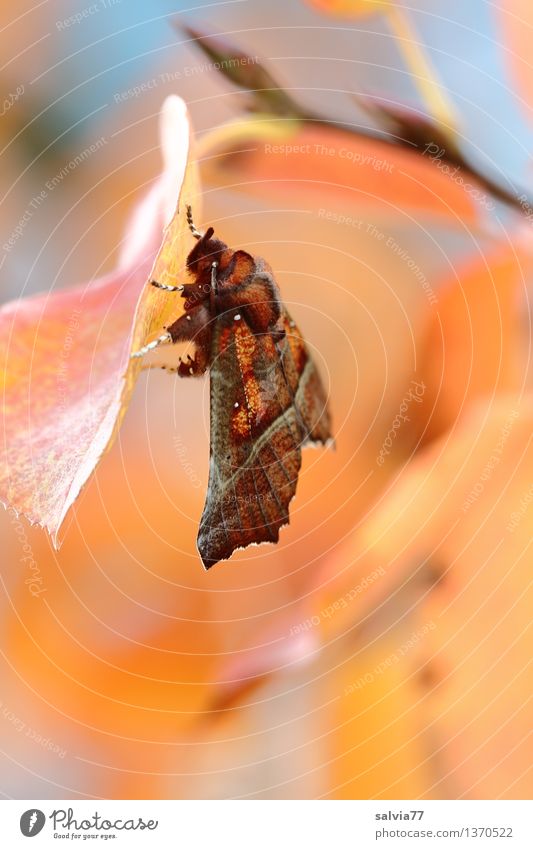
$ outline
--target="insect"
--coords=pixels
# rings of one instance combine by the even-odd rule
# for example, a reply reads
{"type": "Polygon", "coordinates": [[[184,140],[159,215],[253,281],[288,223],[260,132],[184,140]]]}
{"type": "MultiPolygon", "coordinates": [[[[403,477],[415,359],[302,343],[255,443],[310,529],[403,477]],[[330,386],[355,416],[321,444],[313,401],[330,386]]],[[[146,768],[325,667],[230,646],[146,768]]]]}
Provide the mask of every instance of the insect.
{"type": "Polygon", "coordinates": [[[301,447],[307,443],[327,443],[331,437],[326,395],[318,373],[297,327],[284,306],[270,266],[265,260],[241,250],[233,250],[215,236],[211,226],[203,234],[197,230],[188,206],[187,219],[192,233],[197,241],[187,258],[187,269],[192,282],[170,287],[152,280],[152,285],[168,291],[180,291],[185,301],[183,315],[167,328],[165,334],[131,355],[140,358],[159,345],[187,341],[194,342],[195,356],[179,362],[178,374],[183,377],[195,377],[210,371],[210,459],[207,495],[200,523],[197,544],[204,567],[208,569],[221,560],[229,558],[236,549],[263,542],[278,542],[280,528],[289,522],[289,504],[295,493],[301,462],[301,447]]]}

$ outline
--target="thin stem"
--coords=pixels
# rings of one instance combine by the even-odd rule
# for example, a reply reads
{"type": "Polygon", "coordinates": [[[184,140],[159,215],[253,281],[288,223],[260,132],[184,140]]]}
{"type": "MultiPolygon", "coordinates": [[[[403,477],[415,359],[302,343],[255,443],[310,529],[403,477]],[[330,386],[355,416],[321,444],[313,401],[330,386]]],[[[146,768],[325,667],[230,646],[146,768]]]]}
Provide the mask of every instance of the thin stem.
{"type": "Polygon", "coordinates": [[[411,73],[412,79],[420,94],[428,112],[436,122],[453,131],[458,123],[456,111],[452,103],[445,95],[445,88],[440,82],[438,75],[420,41],[417,33],[406,12],[394,2],[386,7],[386,16],[404,60],[411,73]]]}

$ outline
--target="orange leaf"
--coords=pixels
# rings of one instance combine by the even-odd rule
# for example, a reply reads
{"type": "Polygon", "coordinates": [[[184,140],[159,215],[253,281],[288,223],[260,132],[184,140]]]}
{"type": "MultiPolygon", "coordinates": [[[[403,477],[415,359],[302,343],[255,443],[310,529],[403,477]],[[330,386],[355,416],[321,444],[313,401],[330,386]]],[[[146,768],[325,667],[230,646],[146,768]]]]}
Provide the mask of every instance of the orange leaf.
{"type": "Polygon", "coordinates": [[[401,210],[405,218],[415,213],[431,214],[443,218],[448,226],[462,222],[474,222],[479,218],[482,200],[487,194],[469,178],[465,179],[428,157],[413,154],[399,147],[321,126],[303,125],[296,122],[279,122],[269,116],[230,123],[203,139],[202,152],[208,154],[202,172],[204,180],[222,189],[257,191],[263,196],[284,194],[289,199],[296,194],[322,197],[327,196],[329,202],[349,199],[352,209],[362,206],[396,217],[401,210]],[[475,204],[474,197],[480,198],[480,205],[475,204]]]}
{"type": "Polygon", "coordinates": [[[524,294],[524,275],[532,260],[525,239],[512,250],[505,244],[499,244],[487,255],[473,258],[457,272],[457,285],[436,286],[441,295],[439,307],[428,330],[426,343],[422,347],[420,378],[428,387],[423,403],[414,409],[425,442],[449,429],[471,401],[513,390],[519,391],[527,367],[526,334],[520,334],[521,321],[520,310],[524,294]]]}
{"type": "Polygon", "coordinates": [[[8,303],[0,311],[0,358],[3,389],[3,450],[0,456],[0,500],[47,529],[58,546],[58,531],[68,511],[119,427],[140,367],[140,360],[130,360],[130,353],[144,344],[179,308],[178,295],[170,295],[145,284],[154,277],[162,282],[177,282],[185,266],[186,249],[184,208],[194,192],[194,169],[188,168],[190,127],[184,102],[173,96],[164,103],[161,131],[165,170],[136,210],[126,236],[117,269],[105,277],[67,290],[8,303]]]}
{"type": "Polygon", "coordinates": [[[497,17],[496,26],[501,26],[506,49],[503,54],[508,63],[521,96],[515,99],[521,104],[527,117],[531,122],[533,116],[532,109],[533,104],[531,94],[533,90],[533,66],[531,60],[531,39],[533,19],[530,0],[507,0],[509,2],[496,6],[494,12],[497,17]]]}
{"type": "MultiPolygon", "coordinates": [[[[353,692],[360,707],[362,687],[371,701],[386,696],[385,671],[402,690],[415,667],[422,675],[416,683],[425,701],[423,719],[417,718],[418,733],[411,739],[416,751],[422,738],[430,739],[432,776],[424,795],[481,798],[528,798],[528,752],[524,742],[529,732],[527,664],[531,655],[530,620],[531,601],[528,565],[533,534],[533,493],[531,481],[533,398],[501,395],[491,406],[479,405],[452,431],[418,454],[328,567],[343,564],[334,583],[340,597],[340,575],[344,576],[343,591],[357,584],[360,574],[379,564],[384,576],[372,584],[375,610],[373,617],[379,624],[381,662],[377,663],[368,630],[368,604],[362,595],[324,621],[321,633],[335,644],[344,635],[365,637],[369,648],[351,665],[345,653],[343,679],[360,682],[353,692]],[[419,624],[434,623],[422,640],[414,641],[415,651],[400,678],[395,660],[394,674],[386,667],[388,638],[383,637],[405,617],[399,599],[411,584],[409,609],[419,624]],[[384,694],[366,687],[384,684],[384,694]]],[[[396,782],[387,785],[387,798],[397,798],[404,792],[401,769],[396,782]]],[[[399,702],[388,696],[388,722],[394,724],[399,702]]],[[[414,694],[405,703],[411,702],[410,715],[420,713],[414,694]]],[[[353,725],[354,743],[359,739],[358,725],[353,725]]],[[[349,745],[350,735],[340,741],[345,750],[349,745]]],[[[332,777],[346,779],[346,769],[332,777]]],[[[376,792],[382,792],[384,786],[377,781],[376,792]]]]}
{"type": "Polygon", "coordinates": [[[308,0],[310,5],[327,14],[352,17],[364,17],[379,12],[386,11],[390,4],[387,0],[308,0]]]}

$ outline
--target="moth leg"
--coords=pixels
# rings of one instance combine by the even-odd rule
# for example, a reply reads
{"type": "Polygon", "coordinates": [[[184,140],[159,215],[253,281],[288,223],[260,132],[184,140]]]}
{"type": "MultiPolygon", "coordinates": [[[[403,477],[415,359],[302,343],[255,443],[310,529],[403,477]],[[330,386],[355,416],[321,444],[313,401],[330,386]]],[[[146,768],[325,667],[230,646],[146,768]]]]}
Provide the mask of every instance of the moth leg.
{"type": "Polygon", "coordinates": [[[151,285],[162,290],[172,292],[177,292],[177,291],[181,292],[185,289],[183,285],[173,286],[165,284],[162,284],[156,281],[152,280],[151,285]]]}
{"type": "Polygon", "coordinates": [[[208,307],[204,304],[195,307],[177,320],[167,328],[173,343],[181,341],[191,341],[195,344],[196,352],[193,358],[188,355],[187,360],[180,362],[178,369],[179,375],[183,377],[198,376],[205,372],[209,364],[211,333],[211,317],[208,307]]]}
{"type": "Polygon", "coordinates": [[[201,304],[192,308],[179,318],[166,329],[171,338],[173,343],[180,341],[195,341],[204,328],[209,325],[211,318],[207,305],[201,304]]]}
{"type": "MultiPolygon", "coordinates": [[[[170,334],[167,332],[135,352],[131,353],[131,358],[139,358],[144,356],[162,344],[167,344],[173,341],[170,334]]],[[[166,284],[162,284],[156,281],[152,280],[151,285],[157,288],[170,292],[183,291],[183,285],[175,286],[171,286],[166,284]]]]}
{"type": "Polygon", "coordinates": [[[144,371],[155,371],[159,370],[164,371],[168,373],[178,373],[178,367],[174,365],[160,364],[162,363],[147,364],[143,363],[141,370],[144,371]]]}
{"type": "Polygon", "coordinates": [[[144,346],[137,351],[131,354],[131,358],[138,358],[142,357],[159,346],[165,344],[169,344],[172,340],[170,333],[166,331],[166,333],[144,346]]]}
{"type": "Polygon", "coordinates": [[[205,373],[208,365],[208,360],[203,348],[198,348],[194,357],[187,355],[187,360],[180,361],[177,371],[180,377],[199,376],[205,373]]]}

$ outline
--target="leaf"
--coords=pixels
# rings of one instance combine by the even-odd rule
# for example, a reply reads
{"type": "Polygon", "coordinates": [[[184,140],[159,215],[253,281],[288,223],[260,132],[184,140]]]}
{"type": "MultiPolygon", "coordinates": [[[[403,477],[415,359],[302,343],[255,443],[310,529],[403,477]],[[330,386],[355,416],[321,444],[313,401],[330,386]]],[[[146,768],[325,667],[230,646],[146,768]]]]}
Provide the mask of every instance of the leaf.
{"type": "MultiPolygon", "coordinates": [[[[315,576],[315,594],[305,613],[308,619],[337,603],[330,616],[321,617],[321,627],[325,636],[342,631],[346,624],[359,621],[388,596],[395,584],[405,579],[409,572],[398,574],[398,561],[391,556],[391,563],[384,562],[367,543],[366,534],[375,527],[374,515],[379,516],[398,491],[398,500],[395,505],[401,517],[403,503],[402,482],[420,462],[424,447],[442,437],[453,442],[476,406],[514,394],[518,397],[527,372],[527,351],[518,331],[524,271],[530,261],[528,242],[517,239],[514,246],[497,242],[489,254],[469,259],[437,286],[439,301],[419,342],[417,380],[424,387],[420,403],[408,402],[407,418],[384,455],[383,471],[389,469],[384,491],[345,545],[340,546],[315,576]],[[348,605],[339,605],[339,600],[349,596],[354,586],[358,590],[348,605]],[[377,579],[367,581],[380,567],[386,572],[377,579]]],[[[384,444],[386,433],[377,438],[384,444]]],[[[395,406],[400,410],[401,394],[395,406]]],[[[390,421],[385,424],[386,432],[390,428],[390,421]]],[[[409,564],[402,560],[403,566],[408,569],[409,564]]]]}
{"type": "Polygon", "coordinates": [[[322,720],[326,744],[325,758],[329,765],[326,781],[326,798],[345,799],[369,798],[376,799],[417,799],[427,793],[434,779],[434,746],[427,720],[418,673],[423,664],[424,640],[404,655],[402,649],[428,626],[417,613],[404,619],[392,630],[381,629],[371,635],[367,634],[357,642],[346,640],[339,646],[334,645],[323,660],[323,699],[331,700],[329,710],[322,720]]]}
{"type": "Polygon", "coordinates": [[[194,194],[195,170],[187,165],[190,153],[190,127],[184,103],[177,96],[166,100],[160,121],[165,170],[133,214],[117,268],[105,277],[58,292],[7,303],[0,311],[0,357],[3,391],[3,449],[0,459],[0,501],[48,530],[57,547],[59,530],[68,511],[118,429],[141,366],[139,360],[130,361],[130,355],[163,327],[169,316],[179,314],[179,298],[146,285],[152,279],[175,284],[183,272],[187,250],[185,208],[194,194]]]}
{"type": "Polygon", "coordinates": [[[310,5],[325,14],[348,17],[364,17],[375,14],[377,12],[387,12],[392,4],[389,0],[306,0],[310,5]]]}
{"type": "Polygon", "coordinates": [[[280,87],[274,77],[257,59],[237,49],[227,40],[209,33],[201,32],[179,20],[177,24],[203,51],[221,73],[236,86],[250,93],[248,106],[252,111],[269,112],[288,117],[303,117],[303,111],[290,95],[280,87]]]}
{"type": "MultiPolygon", "coordinates": [[[[512,207],[521,209],[521,202],[516,193],[509,191],[477,170],[474,165],[467,161],[462,152],[459,137],[446,126],[428,118],[414,109],[404,105],[390,104],[389,98],[380,99],[376,97],[357,95],[355,99],[359,106],[364,110],[397,141],[402,144],[411,146],[412,150],[426,156],[446,173],[454,175],[456,179],[468,184],[472,180],[490,196],[506,203],[512,207]]],[[[484,201],[490,209],[489,201],[484,201]]]]}
{"type": "MultiPolygon", "coordinates": [[[[380,126],[380,132],[357,124],[343,124],[337,121],[329,121],[325,115],[310,111],[299,105],[257,58],[239,50],[225,38],[196,30],[180,21],[178,25],[206,55],[225,78],[247,95],[245,108],[266,118],[275,116],[294,124],[299,120],[319,126],[330,127],[334,125],[353,139],[380,141],[387,146],[401,146],[411,155],[425,156],[447,173],[454,175],[457,183],[472,183],[492,196],[516,208],[520,208],[521,202],[516,193],[512,193],[480,172],[466,160],[460,148],[461,139],[456,130],[455,110],[446,97],[443,86],[436,81],[436,74],[423,50],[417,43],[418,37],[404,13],[392,4],[347,3],[345,11],[351,6],[354,15],[380,10],[388,14],[388,21],[392,26],[397,45],[410,69],[413,82],[420,92],[427,114],[403,105],[391,104],[389,98],[381,99],[367,95],[354,95],[354,101],[380,126]]],[[[214,135],[220,135],[220,130],[215,130],[214,135]]],[[[236,121],[233,128],[241,125],[236,121]]]]}
{"type": "MultiPolygon", "coordinates": [[[[528,667],[531,654],[530,616],[531,602],[530,562],[533,533],[533,489],[531,484],[533,397],[501,394],[495,402],[473,404],[460,424],[415,456],[318,577],[315,599],[306,614],[318,623],[309,633],[320,631],[323,643],[324,696],[333,701],[324,721],[331,764],[327,784],[335,798],[379,797],[384,798],[530,798],[529,764],[528,667]]],[[[308,674],[315,681],[320,671],[313,667],[308,674]]]]}
{"type": "Polygon", "coordinates": [[[420,379],[428,386],[423,405],[418,405],[413,412],[418,422],[422,441],[427,442],[450,429],[472,402],[519,390],[527,370],[526,327],[521,334],[522,320],[521,312],[526,296],[524,278],[531,265],[531,252],[526,238],[515,240],[514,248],[500,242],[491,247],[489,252],[470,259],[459,268],[457,285],[437,285],[440,295],[438,309],[428,329],[426,341],[421,346],[420,379]]]}
{"type": "Polygon", "coordinates": [[[495,22],[495,28],[501,27],[504,44],[503,56],[510,69],[519,92],[519,96],[515,95],[516,101],[520,104],[527,119],[532,122],[533,114],[532,108],[533,76],[533,66],[531,62],[531,36],[533,20],[531,3],[527,0],[508,0],[507,4],[501,4],[494,8],[495,22]]]}
{"type": "Polygon", "coordinates": [[[330,202],[340,199],[349,201],[354,213],[359,205],[397,217],[400,208],[404,214],[415,211],[438,216],[449,226],[463,222],[474,222],[480,217],[481,207],[465,189],[464,185],[428,157],[417,156],[399,146],[362,137],[324,126],[294,121],[280,121],[268,115],[230,122],[202,139],[201,152],[206,157],[202,170],[202,179],[221,188],[250,192],[260,192],[262,196],[304,196],[327,197],[330,202]]]}
{"type": "Polygon", "coordinates": [[[533,397],[501,394],[495,402],[476,405],[456,428],[419,455],[353,540],[353,554],[367,551],[399,577],[432,562],[440,578],[418,603],[420,619],[437,623],[426,645],[427,722],[439,754],[441,777],[431,788],[437,797],[445,791],[456,798],[528,797],[528,752],[524,742],[529,732],[526,702],[528,697],[527,668],[531,654],[530,618],[531,602],[530,565],[533,518],[531,484],[533,397]]]}

